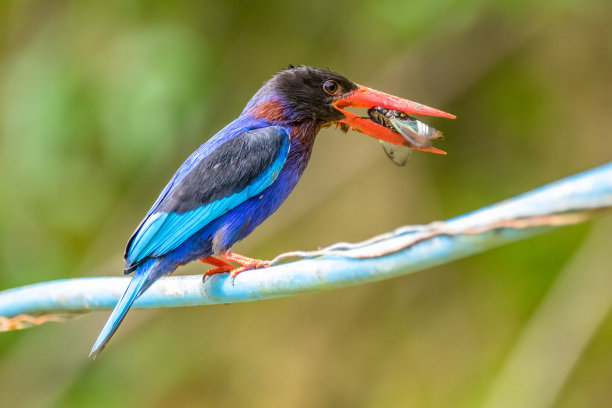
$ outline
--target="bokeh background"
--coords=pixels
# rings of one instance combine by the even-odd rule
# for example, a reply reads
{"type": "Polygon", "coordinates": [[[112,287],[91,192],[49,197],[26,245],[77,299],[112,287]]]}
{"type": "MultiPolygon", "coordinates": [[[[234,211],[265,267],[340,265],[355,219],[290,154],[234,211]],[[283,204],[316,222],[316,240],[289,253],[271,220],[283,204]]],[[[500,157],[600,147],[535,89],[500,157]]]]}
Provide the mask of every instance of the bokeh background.
{"type": "MultiPolygon", "coordinates": [[[[339,241],[357,241],[402,226],[452,217],[606,162],[612,158],[612,3],[604,0],[487,2],[478,0],[328,2],[62,1],[6,0],[0,6],[0,289],[60,278],[121,274],[123,245],[178,165],[199,145],[236,116],[264,80],[291,63],[331,68],[360,83],[452,112],[458,120],[429,120],[447,136],[438,146],[450,153],[445,157],[416,152],[404,168],[393,166],[374,139],[326,128],[319,135],[311,163],[300,184],[281,209],[235,250],[264,259],[289,250],[312,249],[339,241]]],[[[0,335],[0,405],[7,407],[114,407],[597,407],[612,406],[612,288],[610,244],[612,220],[607,216],[410,276],[332,292],[247,304],[151,311],[132,311],[100,359],[93,361],[86,356],[108,313],[97,312],[73,320],[0,335]]],[[[204,266],[193,264],[177,272],[201,274],[204,266]]]]}

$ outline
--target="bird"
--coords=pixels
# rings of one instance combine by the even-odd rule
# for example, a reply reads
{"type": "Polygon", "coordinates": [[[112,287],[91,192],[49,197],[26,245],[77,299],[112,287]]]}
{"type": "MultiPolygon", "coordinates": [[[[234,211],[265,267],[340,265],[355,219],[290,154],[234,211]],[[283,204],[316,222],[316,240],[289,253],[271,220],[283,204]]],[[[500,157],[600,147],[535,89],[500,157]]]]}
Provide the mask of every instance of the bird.
{"type": "Polygon", "coordinates": [[[331,70],[301,65],[283,69],[266,81],[249,101],[240,115],[191,154],[175,173],[129,239],[124,254],[126,274],[134,274],[127,288],[116,305],[93,346],[90,355],[93,359],[102,351],[125,317],[132,304],[159,278],[172,272],[179,266],[198,260],[213,266],[203,277],[229,272],[232,279],[245,270],[267,267],[267,262],[231,252],[232,245],[246,237],[278,208],[293,190],[308,164],[316,136],[321,128],[337,125],[345,132],[351,129],[392,144],[435,153],[445,153],[430,146],[415,146],[397,132],[345,108],[352,107],[382,107],[412,114],[454,118],[451,114],[360,85],[331,70]]]}

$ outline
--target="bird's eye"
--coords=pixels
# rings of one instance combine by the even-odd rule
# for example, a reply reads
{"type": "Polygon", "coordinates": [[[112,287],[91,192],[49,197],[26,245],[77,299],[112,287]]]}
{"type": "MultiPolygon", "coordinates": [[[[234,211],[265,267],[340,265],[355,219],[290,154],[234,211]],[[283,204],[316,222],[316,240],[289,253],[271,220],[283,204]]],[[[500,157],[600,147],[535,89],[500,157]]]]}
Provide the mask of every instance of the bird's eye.
{"type": "Polygon", "coordinates": [[[335,95],[339,93],[340,87],[338,83],[336,81],[332,80],[327,80],[323,85],[323,89],[326,93],[330,95],[335,95]]]}

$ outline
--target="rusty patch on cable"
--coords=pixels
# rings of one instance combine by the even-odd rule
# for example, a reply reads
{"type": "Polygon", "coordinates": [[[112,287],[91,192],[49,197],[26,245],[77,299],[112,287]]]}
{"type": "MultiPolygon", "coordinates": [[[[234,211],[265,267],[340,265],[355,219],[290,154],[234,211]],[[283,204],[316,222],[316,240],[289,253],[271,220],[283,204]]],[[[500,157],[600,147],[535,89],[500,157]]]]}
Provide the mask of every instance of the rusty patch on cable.
{"type": "Polygon", "coordinates": [[[10,318],[0,316],[0,332],[4,332],[9,331],[25,329],[34,326],[40,325],[49,322],[62,322],[74,318],[74,315],[60,314],[50,314],[38,316],[34,316],[25,314],[21,314],[10,318]]]}
{"type": "MultiPolygon", "coordinates": [[[[441,236],[471,235],[480,234],[497,230],[508,229],[522,229],[540,227],[549,227],[576,224],[587,220],[597,213],[601,213],[603,209],[590,210],[572,213],[555,214],[513,219],[501,220],[481,227],[464,229],[462,230],[441,228],[436,229],[425,235],[415,239],[401,246],[385,251],[360,255],[351,255],[348,257],[361,259],[382,257],[408,249],[422,242],[441,236]]],[[[348,256],[344,253],[343,256],[348,256]]]]}
{"type": "MultiPolygon", "coordinates": [[[[506,229],[521,229],[541,227],[551,227],[575,224],[585,221],[597,214],[608,210],[612,207],[597,208],[575,212],[570,212],[502,220],[479,227],[464,229],[446,228],[444,222],[435,222],[429,225],[429,229],[422,231],[424,234],[400,246],[385,251],[363,254],[347,254],[348,250],[363,248],[369,245],[403,235],[404,231],[397,230],[393,233],[383,234],[358,244],[350,245],[350,248],[334,249],[328,248],[310,252],[295,251],[282,254],[273,259],[270,264],[275,264],[288,258],[297,257],[310,259],[323,256],[337,256],[354,259],[363,259],[383,257],[408,249],[418,244],[437,237],[445,236],[449,237],[461,235],[473,235],[506,229]]],[[[419,232],[412,229],[408,232],[419,232]]]]}

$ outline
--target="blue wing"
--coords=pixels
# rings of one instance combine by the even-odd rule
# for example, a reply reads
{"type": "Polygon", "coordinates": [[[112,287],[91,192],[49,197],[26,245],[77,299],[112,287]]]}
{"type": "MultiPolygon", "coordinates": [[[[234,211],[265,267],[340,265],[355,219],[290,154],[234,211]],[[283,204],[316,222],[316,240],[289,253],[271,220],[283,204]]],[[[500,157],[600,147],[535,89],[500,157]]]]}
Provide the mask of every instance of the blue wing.
{"type": "Polygon", "coordinates": [[[209,223],[249,199],[259,194],[274,182],[286,160],[289,150],[289,134],[284,127],[272,126],[243,132],[221,144],[217,143],[215,148],[196,160],[188,159],[190,169],[177,177],[181,170],[173,178],[128,243],[126,250],[126,267],[130,268],[140,263],[147,258],[159,256],[173,250],[209,223]]]}

